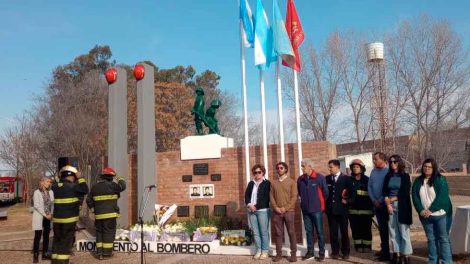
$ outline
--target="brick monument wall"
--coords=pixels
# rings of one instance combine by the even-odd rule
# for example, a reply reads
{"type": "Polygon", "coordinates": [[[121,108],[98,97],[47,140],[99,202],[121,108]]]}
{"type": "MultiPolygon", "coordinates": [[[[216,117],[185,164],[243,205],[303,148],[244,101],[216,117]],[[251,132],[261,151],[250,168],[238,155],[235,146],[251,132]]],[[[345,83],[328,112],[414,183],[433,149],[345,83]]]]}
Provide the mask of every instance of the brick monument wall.
{"type": "MultiPolygon", "coordinates": [[[[246,210],[244,204],[244,193],[247,183],[244,173],[244,162],[243,147],[222,149],[222,157],[218,159],[194,160],[181,161],[179,151],[165,152],[160,152],[156,154],[157,188],[156,199],[158,203],[167,205],[174,204],[181,206],[189,206],[189,217],[195,217],[195,206],[208,206],[209,217],[213,216],[215,205],[226,205],[227,216],[237,218],[246,221],[246,210]],[[214,198],[190,198],[188,187],[193,184],[214,184],[214,198]],[[208,175],[193,175],[193,165],[197,163],[208,163],[208,175]],[[211,181],[211,174],[221,174],[221,181],[211,181]],[[183,182],[182,175],[192,175],[192,182],[183,182]]],[[[327,161],[336,157],[336,146],[326,141],[319,142],[307,142],[302,144],[304,158],[309,158],[313,159],[317,171],[326,175],[328,171],[327,161]]],[[[137,208],[137,194],[136,184],[137,180],[137,160],[135,155],[129,155],[129,162],[129,220],[132,224],[136,222],[137,208]]],[[[299,176],[297,156],[297,144],[285,144],[286,162],[289,166],[289,174],[294,180],[299,176]]],[[[274,165],[280,160],[280,155],[278,145],[268,145],[268,157],[269,179],[275,177],[274,165]]],[[[250,150],[250,166],[259,163],[263,163],[262,146],[252,146],[250,150]]],[[[296,226],[301,227],[301,216],[299,207],[297,205],[296,220],[296,226]]],[[[301,228],[297,228],[299,243],[301,239],[301,228]]],[[[187,219],[183,217],[177,217],[175,213],[172,219],[187,219]]],[[[153,205],[150,200],[149,206],[153,205]]],[[[327,224],[326,217],[324,223],[327,224]]]]}

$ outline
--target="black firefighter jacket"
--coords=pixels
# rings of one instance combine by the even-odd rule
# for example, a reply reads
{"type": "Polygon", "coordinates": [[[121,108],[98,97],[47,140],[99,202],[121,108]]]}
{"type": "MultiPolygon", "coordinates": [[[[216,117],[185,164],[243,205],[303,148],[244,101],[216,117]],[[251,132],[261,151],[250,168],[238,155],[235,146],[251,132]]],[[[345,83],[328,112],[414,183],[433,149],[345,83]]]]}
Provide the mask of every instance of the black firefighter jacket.
{"type": "Polygon", "coordinates": [[[118,177],[118,181],[117,183],[110,179],[109,180],[101,178],[91,189],[86,201],[89,208],[94,212],[96,220],[99,220],[119,217],[119,208],[117,204],[118,198],[120,197],[120,193],[126,189],[126,183],[123,177],[118,177]]]}
{"type": "Polygon", "coordinates": [[[83,197],[89,192],[88,186],[84,178],[78,178],[77,182],[72,182],[65,179],[61,179],[53,184],[51,188],[54,194],[53,222],[61,224],[72,223],[76,223],[79,219],[79,214],[81,202],[83,201],[83,197]]]}

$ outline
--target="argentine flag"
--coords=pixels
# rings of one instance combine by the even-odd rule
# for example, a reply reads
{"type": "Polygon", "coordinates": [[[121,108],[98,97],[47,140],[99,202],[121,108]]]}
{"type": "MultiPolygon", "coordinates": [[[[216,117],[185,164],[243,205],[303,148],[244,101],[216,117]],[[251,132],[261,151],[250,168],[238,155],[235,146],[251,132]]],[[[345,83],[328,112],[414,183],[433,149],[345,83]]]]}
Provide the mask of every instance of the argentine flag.
{"type": "Polygon", "coordinates": [[[242,23],[242,39],[243,37],[244,46],[248,48],[253,48],[254,36],[252,17],[252,14],[251,9],[249,5],[248,0],[240,0],[240,19],[242,23]]]}
{"type": "Polygon", "coordinates": [[[262,4],[261,0],[257,0],[255,16],[255,25],[254,48],[255,64],[259,69],[264,70],[269,67],[270,63],[277,60],[272,48],[273,42],[273,35],[271,27],[269,25],[268,19],[262,4]]]}
{"type": "Polygon", "coordinates": [[[277,0],[273,0],[273,21],[272,19],[273,27],[274,49],[275,55],[283,58],[283,59],[291,64],[295,63],[295,57],[291,42],[287,33],[285,24],[278,6],[277,0]]]}

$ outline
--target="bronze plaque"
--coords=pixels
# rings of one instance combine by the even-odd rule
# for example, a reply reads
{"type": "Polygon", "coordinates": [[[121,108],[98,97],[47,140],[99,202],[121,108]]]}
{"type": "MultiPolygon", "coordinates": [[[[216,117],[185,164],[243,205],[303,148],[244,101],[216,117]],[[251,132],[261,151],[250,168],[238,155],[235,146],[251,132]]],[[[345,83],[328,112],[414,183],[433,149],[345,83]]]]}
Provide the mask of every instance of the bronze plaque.
{"type": "Polygon", "coordinates": [[[221,181],[221,174],[211,174],[211,181],[221,181]]]}
{"type": "Polygon", "coordinates": [[[193,174],[196,175],[208,175],[208,163],[196,163],[198,164],[193,164],[193,174]]]}
{"type": "Polygon", "coordinates": [[[182,182],[192,182],[192,175],[183,175],[182,178],[182,182]]]}

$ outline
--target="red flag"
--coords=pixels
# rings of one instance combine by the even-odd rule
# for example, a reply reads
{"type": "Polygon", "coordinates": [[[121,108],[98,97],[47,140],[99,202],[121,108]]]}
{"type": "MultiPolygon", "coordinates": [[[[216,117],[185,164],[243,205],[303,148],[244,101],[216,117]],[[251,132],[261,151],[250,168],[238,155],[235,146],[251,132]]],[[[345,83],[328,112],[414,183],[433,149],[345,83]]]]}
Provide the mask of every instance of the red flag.
{"type": "Polygon", "coordinates": [[[286,20],[285,24],[287,33],[290,39],[295,56],[295,64],[289,63],[283,59],[283,65],[290,67],[299,72],[301,68],[300,57],[298,52],[298,48],[304,40],[304,34],[299,17],[298,16],[293,0],[287,0],[287,11],[286,20]]]}

